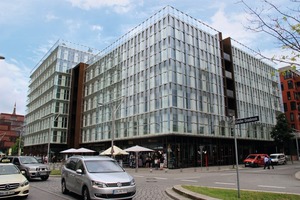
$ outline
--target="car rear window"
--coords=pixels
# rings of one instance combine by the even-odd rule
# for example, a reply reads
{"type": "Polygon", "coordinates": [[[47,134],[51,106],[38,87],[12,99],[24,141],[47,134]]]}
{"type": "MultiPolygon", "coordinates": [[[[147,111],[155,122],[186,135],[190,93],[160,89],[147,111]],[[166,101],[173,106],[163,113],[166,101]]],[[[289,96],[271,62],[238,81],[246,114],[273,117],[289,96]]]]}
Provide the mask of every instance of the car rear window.
{"type": "Polygon", "coordinates": [[[246,158],[249,159],[253,159],[257,156],[251,155],[250,155],[246,158]]]}
{"type": "Polygon", "coordinates": [[[85,164],[88,172],[91,173],[109,173],[118,172],[122,172],[124,171],[122,167],[115,161],[109,160],[89,160],[84,162],[86,163],[85,164]]]}

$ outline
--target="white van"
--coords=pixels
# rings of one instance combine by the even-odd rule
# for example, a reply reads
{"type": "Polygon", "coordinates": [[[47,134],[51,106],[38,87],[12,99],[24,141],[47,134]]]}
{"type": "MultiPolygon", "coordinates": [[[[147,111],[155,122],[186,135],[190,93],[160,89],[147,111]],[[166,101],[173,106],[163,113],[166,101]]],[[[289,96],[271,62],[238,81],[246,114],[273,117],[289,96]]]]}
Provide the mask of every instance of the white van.
{"type": "Polygon", "coordinates": [[[273,153],[275,154],[270,154],[270,157],[273,164],[286,164],[286,158],[285,154],[281,153],[273,153]]]}

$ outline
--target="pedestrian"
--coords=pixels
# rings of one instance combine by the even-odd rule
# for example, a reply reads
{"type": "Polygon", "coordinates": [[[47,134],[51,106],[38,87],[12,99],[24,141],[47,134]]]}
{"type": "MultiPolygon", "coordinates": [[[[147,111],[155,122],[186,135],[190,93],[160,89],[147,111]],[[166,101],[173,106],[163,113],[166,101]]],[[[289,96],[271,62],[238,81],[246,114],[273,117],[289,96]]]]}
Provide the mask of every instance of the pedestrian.
{"type": "Polygon", "coordinates": [[[264,170],[267,166],[268,168],[269,170],[270,168],[269,163],[269,159],[266,155],[264,158],[264,170]]]}
{"type": "Polygon", "coordinates": [[[272,169],[274,169],[274,166],[272,161],[270,157],[268,159],[269,164],[267,165],[269,165],[268,168],[269,170],[271,165],[272,169]]]}

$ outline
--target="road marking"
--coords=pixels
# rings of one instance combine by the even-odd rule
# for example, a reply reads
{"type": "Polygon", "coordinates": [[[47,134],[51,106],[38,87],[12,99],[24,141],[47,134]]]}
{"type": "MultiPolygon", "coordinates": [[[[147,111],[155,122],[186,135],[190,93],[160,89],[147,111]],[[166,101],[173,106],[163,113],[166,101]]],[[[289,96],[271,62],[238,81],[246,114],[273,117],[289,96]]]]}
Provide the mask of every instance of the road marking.
{"type": "Polygon", "coordinates": [[[134,177],[143,177],[145,176],[138,175],[134,175],[134,177]]]}
{"type": "Polygon", "coordinates": [[[221,174],[221,176],[224,176],[235,175],[235,173],[229,173],[225,174],[221,174]]]}
{"type": "Polygon", "coordinates": [[[199,181],[193,180],[182,179],[181,181],[188,182],[197,182],[199,181]]]}
{"type": "Polygon", "coordinates": [[[215,182],[215,184],[229,185],[235,185],[235,183],[231,183],[219,182],[215,182]]]}
{"type": "Polygon", "coordinates": [[[262,185],[258,185],[258,187],[271,188],[284,189],[287,187],[274,186],[262,185]]]}
{"type": "Polygon", "coordinates": [[[155,179],[166,180],[167,178],[158,177],[154,177],[155,179]]]}

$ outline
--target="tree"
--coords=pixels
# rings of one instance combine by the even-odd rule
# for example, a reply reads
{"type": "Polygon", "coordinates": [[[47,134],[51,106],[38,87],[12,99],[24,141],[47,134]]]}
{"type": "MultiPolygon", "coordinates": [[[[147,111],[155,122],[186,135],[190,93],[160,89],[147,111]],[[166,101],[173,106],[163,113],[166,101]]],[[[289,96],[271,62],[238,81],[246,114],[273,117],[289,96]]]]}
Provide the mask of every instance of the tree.
{"type": "MultiPolygon", "coordinates": [[[[18,155],[19,147],[20,138],[17,138],[16,142],[15,143],[11,148],[11,154],[14,155],[18,155]]],[[[23,143],[21,140],[20,148],[22,149],[23,145],[23,143]]]]}
{"type": "Polygon", "coordinates": [[[246,11],[250,14],[251,18],[249,19],[250,25],[247,25],[246,29],[256,32],[263,32],[276,39],[282,49],[290,50],[290,55],[281,55],[273,56],[272,58],[264,56],[260,52],[258,53],[262,58],[287,64],[287,65],[295,67],[299,67],[300,65],[299,61],[300,57],[300,8],[300,0],[290,0],[290,3],[287,3],[285,8],[277,6],[268,0],[262,0],[262,6],[259,8],[254,8],[250,6],[250,4],[246,3],[245,0],[240,0],[241,3],[245,5],[246,11]],[[273,12],[273,15],[268,14],[273,12]]]}
{"type": "Polygon", "coordinates": [[[293,129],[290,126],[288,122],[284,113],[280,113],[276,118],[277,122],[275,126],[272,130],[270,134],[277,146],[282,147],[283,151],[284,149],[284,145],[291,141],[289,140],[295,136],[291,133],[293,133],[293,129]]]}

